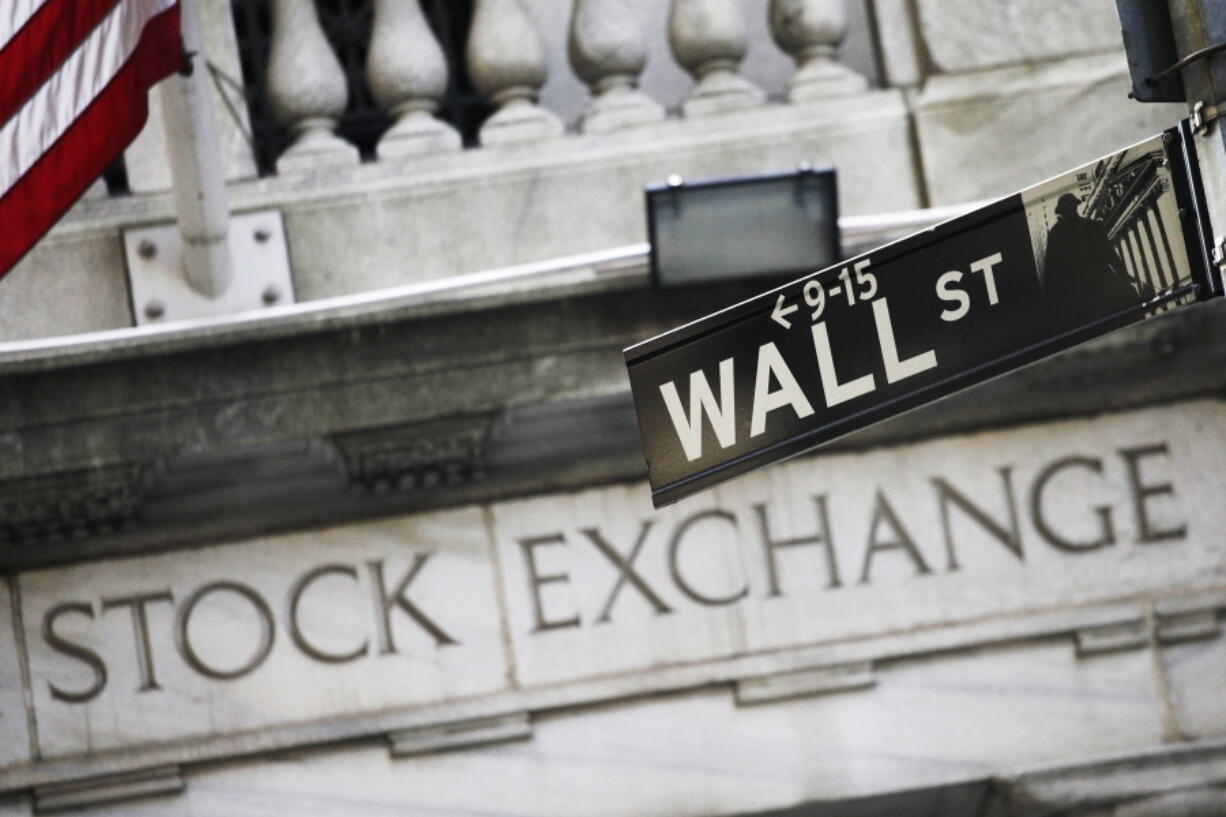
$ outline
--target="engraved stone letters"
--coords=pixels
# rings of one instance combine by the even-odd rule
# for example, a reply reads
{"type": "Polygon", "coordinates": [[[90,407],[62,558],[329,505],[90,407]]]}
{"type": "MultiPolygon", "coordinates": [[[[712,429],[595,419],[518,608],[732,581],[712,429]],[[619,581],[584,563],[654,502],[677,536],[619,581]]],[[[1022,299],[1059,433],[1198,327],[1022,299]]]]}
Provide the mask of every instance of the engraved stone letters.
{"type": "Polygon", "coordinates": [[[1205,588],[1224,557],[1217,537],[1226,513],[1210,492],[1226,441],[1221,403],[1205,402],[790,461],[654,511],[646,484],[621,485],[364,522],[243,542],[33,571],[13,577],[40,752],[49,759],[78,753],[450,704],[591,680],[629,690],[668,682],[670,667],[716,665],[758,655],[865,639],[906,640],[922,630],[998,621],[1205,588]]]}
{"type": "MultiPolygon", "coordinates": [[[[273,607],[258,590],[238,580],[215,580],[198,586],[175,606],[174,641],[179,658],[201,676],[218,681],[236,680],[257,671],[271,653],[279,624],[287,631],[293,644],[306,656],[322,663],[343,663],[360,659],[371,653],[369,639],[345,654],[314,646],[299,617],[306,592],[316,582],[330,575],[344,575],[359,583],[359,567],[347,564],[326,564],[307,571],[294,581],[285,602],[285,619],[279,623],[273,607]],[[258,631],[257,644],[249,655],[234,666],[222,667],[212,664],[196,649],[196,639],[218,636],[192,628],[192,619],[197,607],[216,594],[230,594],[244,601],[249,611],[233,625],[258,631]]],[[[85,703],[100,694],[108,684],[108,659],[97,647],[69,639],[57,631],[57,622],[65,616],[81,616],[90,619],[124,609],[130,611],[134,649],[140,682],[137,692],[161,690],[156,673],[156,662],[171,660],[169,656],[153,654],[149,628],[148,605],[158,604],[176,605],[177,600],[169,589],[93,601],[73,600],[54,605],[43,617],[41,631],[44,641],[55,651],[88,667],[94,676],[92,682],[80,689],[63,689],[48,681],[52,698],[71,703],[85,703]]],[[[397,578],[386,580],[383,560],[370,560],[364,565],[372,599],[372,630],[381,656],[398,652],[392,625],[392,615],[402,613],[427,633],[439,647],[459,644],[411,599],[411,587],[430,559],[431,552],[416,553],[409,567],[397,578]]]]}
{"type": "MultiPolygon", "coordinates": [[[[1134,518],[1138,546],[1185,539],[1186,522],[1156,523],[1150,519],[1160,502],[1177,508],[1179,498],[1170,476],[1169,444],[1154,442],[1113,452],[1128,477],[1126,495],[1116,504],[1103,504],[1060,492],[1066,476],[1077,471],[1102,481],[1105,457],[1073,454],[1042,463],[1027,485],[1017,486],[1012,464],[995,468],[1001,511],[992,511],[957,485],[960,481],[941,473],[928,476],[925,492],[934,511],[918,523],[900,510],[887,489],[877,486],[867,504],[857,507],[841,502],[835,493],[810,495],[812,527],[787,538],[773,532],[774,502],[755,503],[747,508],[715,508],[684,514],[671,525],[644,518],[633,542],[614,542],[601,527],[584,527],[518,538],[533,612],[532,633],[612,622],[620,597],[632,593],[656,615],[672,614],[680,602],[709,608],[731,605],[750,597],[781,597],[787,594],[785,553],[802,546],[820,549],[824,563],[823,582],[832,593],[850,581],[871,586],[879,561],[899,562],[917,578],[941,571],[952,573],[962,569],[962,542],[954,529],[969,522],[984,540],[997,542],[1024,569],[1027,547],[1046,546],[1068,555],[1082,555],[1119,543],[1116,520],[1121,514],[1134,518]],[[754,588],[745,580],[735,587],[705,589],[700,578],[689,574],[682,554],[685,549],[701,549],[716,526],[727,528],[750,557],[762,561],[765,582],[754,588]],[[568,570],[540,567],[545,550],[591,549],[613,568],[608,589],[598,598],[578,598],[573,609],[565,609],[560,598],[572,582],[568,570]],[[934,563],[917,544],[917,532],[931,534],[934,521],[944,546],[943,563],[934,563]],[[666,594],[649,579],[641,562],[661,559],[671,593],[666,594]],[[1054,502],[1081,519],[1055,522],[1046,509],[1054,502]],[[1026,500],[1035,534],[1028,542],[1022,532],[1021,506],[1026,500]],[[840,565],[855,566],[850,578],[842,573],[840,565]]],[[[989,473],[979,478],[980,492],[994,481],[989,473]]]]}

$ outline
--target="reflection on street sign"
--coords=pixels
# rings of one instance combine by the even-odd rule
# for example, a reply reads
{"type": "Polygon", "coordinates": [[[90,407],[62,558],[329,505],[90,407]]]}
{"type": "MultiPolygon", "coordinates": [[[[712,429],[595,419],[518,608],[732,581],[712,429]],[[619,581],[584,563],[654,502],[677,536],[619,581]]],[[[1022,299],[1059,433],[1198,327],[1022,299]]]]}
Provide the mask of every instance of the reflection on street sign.
{"type": "Polygon", "coordinates": [[[737,475],[787,457],[1102,334],[1170,309],[1222,294],[1221,280],[1208,257],[1208,225],[1190,130],[1186,124],[975,211],[798,280],[627,349],[625,354],[656,507],[663,506],[737,475]]]}

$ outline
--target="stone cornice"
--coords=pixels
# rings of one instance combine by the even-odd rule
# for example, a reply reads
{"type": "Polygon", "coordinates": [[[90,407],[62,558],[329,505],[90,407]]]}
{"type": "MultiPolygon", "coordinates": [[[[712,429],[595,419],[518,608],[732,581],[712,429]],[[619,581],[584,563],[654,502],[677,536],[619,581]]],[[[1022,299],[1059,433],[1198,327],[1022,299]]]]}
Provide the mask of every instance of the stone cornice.
{"type": "MultiPolygon", "coordinates": [[[[655,292],[632,270],[609,277],[463,299],[426,300],[260,326],[209,336],[74,352],[69,359],[12,358],[0,375],[0,479],[9,498],[4,525],[26,531],[0,546],[0,567],[28,566],[237,538],[264,532],[642,477],[643,467],[621,354],[623,347],[740,299],[745,290],[655,292]],[[103,479],[106,474],[148,475],[92,500],[71,486],[103,479]],[[21,522],[30,503],[58,509],[37,524],[21,522]],[[123,505],[109,523],[88,509],[123,505]]],[[[1212,302],[1154,319],[839,441],[835,448],[860,447],[1220,394],[1226,383],[1226,348],[1217,329],[1223,305],[1212,302]]]]}

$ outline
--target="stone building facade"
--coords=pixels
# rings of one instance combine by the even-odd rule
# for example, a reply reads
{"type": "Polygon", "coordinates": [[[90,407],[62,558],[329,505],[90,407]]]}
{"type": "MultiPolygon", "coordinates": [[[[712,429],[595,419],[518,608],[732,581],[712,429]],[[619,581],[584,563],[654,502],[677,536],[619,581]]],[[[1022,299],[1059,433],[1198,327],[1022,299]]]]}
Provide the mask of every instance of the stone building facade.
{"type": "MultiPolygon", "coordinates": [[[[837,167],[845,243],[868,246],[933,217],[920,212],[1004,195],[1156,133],[1185,115],[1183,106],[1132,103],[1114,6],[1103,0],[474,0],[461,47],[446,41],[431,2],[263,2],[265,103],[279,118],[288,147],[262,164],[242,68],[255,52],[230,0],[200,0],[235,233],[256,250],[236,269],[254,309],[149,294],[149,265],[174,250],[141,232],[174,219],[158,113],[125,157],[126,192],[93,190],[0,286],[0,817],[71,811],[99,815],[429,814],[478,815],[1152,815],[1226,812],[1226,561],[1217,473],[1226,450],[1225,362],[1216,304],[1176,311],[656,512],[652,511],[621,349],[748,295],[745,285],[659,292],[647,274],[642,188],[651,181],[786,171],[804,162],[837,167]],[[363,150],[333,132],[359,82],[391,127],[363,150]],[[364,61],[337,59],[324,24],[342,6],[368,13],[364,61]],[[461,72],[489,114],[469,133],[444,104],[461,72]]],[[[1134,277],[1163,281],[1162,251],[1149,214],[1117,211],[1113,167],[1098,167],[1084,182],[1134,277]]]]}

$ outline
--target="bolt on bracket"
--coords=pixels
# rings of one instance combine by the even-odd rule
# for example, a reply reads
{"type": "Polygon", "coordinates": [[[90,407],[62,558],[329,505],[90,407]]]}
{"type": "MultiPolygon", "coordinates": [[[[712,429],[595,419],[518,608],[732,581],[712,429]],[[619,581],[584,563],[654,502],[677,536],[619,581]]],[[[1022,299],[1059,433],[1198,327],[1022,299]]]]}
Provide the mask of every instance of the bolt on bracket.
{"type": "Polygon", "coordinates": [[[1222,235],[1214,238],[1214,245],[1212,251],[1212,260],[1218,267],[1226,267],[1226,235],[1222,235]]]}

